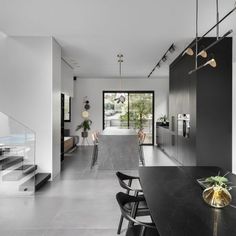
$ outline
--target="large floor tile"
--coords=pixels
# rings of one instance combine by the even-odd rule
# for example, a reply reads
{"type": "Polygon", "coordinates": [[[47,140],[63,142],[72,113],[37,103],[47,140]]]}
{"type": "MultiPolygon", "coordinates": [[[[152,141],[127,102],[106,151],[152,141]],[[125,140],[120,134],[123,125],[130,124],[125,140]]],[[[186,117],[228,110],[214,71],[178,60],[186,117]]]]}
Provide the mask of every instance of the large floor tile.
{"type": "MultiPolygon", "coordinates": [[[[74,153],[67,155],[62,165],[62,173],[54,181],[49,183],[43,187],[36,193],[34,197],[0,197],[0,236],[82,236],[115,236],[120,216],[120,211],[115,198],[116,193],[122,190],[118,182],[114,171],[110,170],[98,170],[97,166],[91,168],[92,147],[82,147],[77,149],[74,153]]],[[[156,147],[144,146],[144,153],[147,165],[177,165],[174,161],[169,158],[156,147]]],[[[125,171],[125,173],[132,175],[139,175],[137,170],[125,171]]],[[[121,236],[125,235],[125,230],[127,223],[125,220],[121,236]]]]}

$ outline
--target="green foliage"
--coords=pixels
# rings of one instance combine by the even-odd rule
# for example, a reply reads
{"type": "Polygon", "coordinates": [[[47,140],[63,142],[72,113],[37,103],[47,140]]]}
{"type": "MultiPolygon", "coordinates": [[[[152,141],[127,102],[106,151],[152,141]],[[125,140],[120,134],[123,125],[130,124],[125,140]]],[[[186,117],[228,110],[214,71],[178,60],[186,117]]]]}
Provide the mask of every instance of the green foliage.
{"type": "MultiPolygon", "coordinates": [[[[130,107],[129,118],[131,122],[134,122],[134,126],[136,129],[140,129],[143,128],[145,122],[147,121],[148,117],[152,112],[152,104],[149,96],[147,97],[138,95],[134,95],[130,97],[130,107]]],[[[128,112],[124,113],[126,114],[120,116],[120,120],[123,121],[128,121],[128,112]]]]}
{"type": "Polygon", "coordinates": [[[210,176],[212,177],[208,177],[205,181],[211,184],[212,185],[227,186],[228,182],[229,182],[227,178],[223,176],[210,176]]]}
{"type": "Polygon", "coordinates": [[[115,108],[114,104],[110,102],[106,102],[108,103],[105,103],[105,110],[114,110],[115,108]]]}
{"type": "Polygon", "coordinates": [[[141,129],[146,121],[147,121],[148,117],[152,112],[151,100],[150,99],[149,94],[147,98],[145,95],[141,97],[139,96],[133,96],[133,100],[131,97],[131,105],[130,107],[132,112],[130,114],[130,120],[134,121],[135,128],[141,129]]]}
{"type": "Polygon", "coordinates": [[[163,123],[165,123],[169,120],[168,119],[166,115],[164,115],[162,116],[157,120],[163,123]]]}
{"type": "Polygon", "coordinates": [[[77,126],[76,131],[77,131],[83,128],[84,133],[85,132],[91,129],[90,127],[92,123],[93,122],[89,119],[85,119],[81,124],[77,126]]]}

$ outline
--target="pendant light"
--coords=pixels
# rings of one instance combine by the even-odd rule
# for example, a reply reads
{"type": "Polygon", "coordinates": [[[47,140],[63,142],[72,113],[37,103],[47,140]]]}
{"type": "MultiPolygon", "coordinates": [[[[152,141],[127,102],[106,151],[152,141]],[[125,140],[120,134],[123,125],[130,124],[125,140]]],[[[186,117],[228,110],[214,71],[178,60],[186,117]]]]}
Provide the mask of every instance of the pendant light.
{"type": "Polygon", "coordinates": [[[233,32],[232,28],[231,30],[230,30],[223,35],[223,36],[219,38],[217,37],[218,39],[208,46],[202,50],[196,55],[198,56],[202,56],[200,57],[206,58],[207,56],[207,50],[208,50],[212,47],[217,44],[233,32]]]}
{"type": "MultiPolygon", "coordinates": [[[[217,2],[216,1],[217,21],[215,25],[214,25],[204,34],[197,40],[196,40],[187,47],[189,48],[185,48],[183,53],[182,56],[186,55],[193,56],[194,54],[193,48],[195,44],[200,42],[201,40],[205,38],[205,36],[209,34],[213,29],[217,28],[217,40],[221,39],[219,37],[219,25],[234,12],[236,11],[236,0],[233,9],[231,10],[225,15],[220,19],[219,20],[218,5],[218,0],[216,0],[217,2]]],[[[206,54],[202,52],[201,51],[201,55],[206,56],[206,54]]],[[[218,44],[219,41],[217,41],[218,44]]],[[[229,31],[226,33],[227,34],[229,31]]]]}
{"type": "Polygon", "coordinates": [[[193,70],[189,72],[189,76],[190,75],[194,72],[198,71],[198,70],[203,68],[204,67],[208,66],[208,65],[212,67],[213,68],[214,68],[218,65],[217,64],[214,58],[211,58],[211,59],[207,61],[207,62],[193,70]]]}
{"type": "Polygon", "coordinates": [[[194,54],[194,52],[192,48],[189,47],[183,52],[182,56],[184,56],[186,54],[190,56],[193,56],[194,54]]]}
{"type": "MultiPolygon", "coordinates": [[[[119,68],[120,84],[120,90],[122,91],[123,86],[122,85],[122,64],[124,60],[123,59],[123,54],[118,54],[117,56],[118,58],[119,68]]],[[[124,93],[120,93],[118,94],[119,96],[114,99],[118,104],[121,103],[123,104],[124,103],[126,99],[124,93]]]]}

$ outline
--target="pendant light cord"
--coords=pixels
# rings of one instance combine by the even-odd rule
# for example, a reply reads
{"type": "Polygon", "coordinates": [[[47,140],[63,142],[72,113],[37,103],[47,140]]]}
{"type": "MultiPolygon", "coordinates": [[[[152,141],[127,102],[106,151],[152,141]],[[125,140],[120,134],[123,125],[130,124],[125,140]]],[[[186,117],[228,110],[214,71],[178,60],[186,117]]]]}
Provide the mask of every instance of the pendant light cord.
{"type": "Polygon", "coordinates": [[[119,69],[120,83],[120,89],[121,91],[123,87],[122,74],[122,69],[123,55],[122,54],[118,54],[117,57],[118,57],[119,69]]]}
{"type": "Polygon", "coordinates": [[[216,21],[217,25],[216,30],[216,35],[218,41],[219,38],[219,0],[216,0],[216,21]]]}
{"type": "Polygon", "coordinates": [[[120,90],[122,90],[122,84],[121,71],[121,59],[119,59],[119,68],[120,82],[120,90]]]}

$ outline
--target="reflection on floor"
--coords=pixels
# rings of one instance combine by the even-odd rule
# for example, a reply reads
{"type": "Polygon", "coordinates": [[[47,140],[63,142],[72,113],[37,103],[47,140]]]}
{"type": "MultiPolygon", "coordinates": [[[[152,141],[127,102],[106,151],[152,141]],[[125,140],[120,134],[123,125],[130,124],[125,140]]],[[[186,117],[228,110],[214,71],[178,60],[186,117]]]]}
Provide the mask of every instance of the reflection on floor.
{"type": "MultiPolygon", "coordinates": [[[[91,236],[95,235],[108,236],[115,236],[118,224],[120,213],[118,206],[115,200],[115,194],[120,191],[120,187],[115,176],[114,171],[101,171],[96,168],[90,169],[92,153],[92,147],[81,147],[73,153],[67,156],[63,164],[61,176],[53,182],[46,185],[37,193],[35,197],[4,197],[0,197],[0,235],[7,236],[73,236],[77,235],[82,236],[91,236]]],[[[176,165],[173,161],[164,155],[157,147],[145,146],[144,153],[147,165],[176,165]]],[[[127,171],[128,174],[137,174],[137,171],[127,171]]],[[[126,235],[124,229],[121,235],[126,235]]]]}

